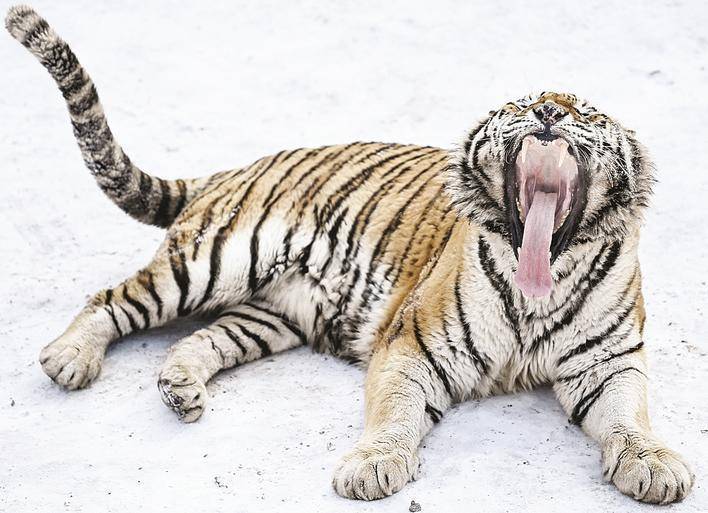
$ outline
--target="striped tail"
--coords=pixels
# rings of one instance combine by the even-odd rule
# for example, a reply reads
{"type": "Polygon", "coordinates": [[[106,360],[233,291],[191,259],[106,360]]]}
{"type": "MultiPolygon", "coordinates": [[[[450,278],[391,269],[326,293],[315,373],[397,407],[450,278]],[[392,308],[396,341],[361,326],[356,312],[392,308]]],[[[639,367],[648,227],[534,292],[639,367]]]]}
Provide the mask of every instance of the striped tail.
{"type": "Polygon", "coordinates": [[[183,208],[207,183],[208,178],[180,180],[164,180],[145,173],[135,166],[116,141],[109,127],[94,84],[66,42],[61,39],[41,16],[28,6],[16,6],[9,9],[6,19],[6,27],[10,34],[34,54],[55,80],[67,103],[75,135],[85,163],[106,195],[124,211],[141,222],[162,227],[168,227],[183,208]]]}

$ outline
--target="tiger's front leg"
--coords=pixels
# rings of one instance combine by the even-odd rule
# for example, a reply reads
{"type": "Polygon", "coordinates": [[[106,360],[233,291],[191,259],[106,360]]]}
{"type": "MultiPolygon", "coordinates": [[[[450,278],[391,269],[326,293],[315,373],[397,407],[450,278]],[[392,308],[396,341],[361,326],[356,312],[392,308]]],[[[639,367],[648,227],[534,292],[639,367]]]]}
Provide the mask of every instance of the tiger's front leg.
{"type": "Polygon", "coordinates": [[[579,425],[601,446],[604,479],[613,482],[621,492],[643,502],[666,504],[683,499],[693,486],[694,476],[680,455],[666,447],[651,431],[647,411],[646,387],[647,379],[644,352],[638,331],[609,347],[595,352],[585,343],[559,358],[559,377],[554,386],[557,395],[572,422],[579,425]],[[591,359],[588,353],[595,353],[591,359]]]}
{"type": "Polygon", "coordinates": [[[370,500],[382,498],[398,491],[417,475],[419,462],[417,454],[420,441],[450,405],[450,399],[441,383],[435,377],[435,373],[413,337],[402,336],[387,346],[383,344],[374,354],[370,363],[365,387],[366,403],[366,416],[364,433],[352,451],[343,458],[334,474],[333,485],[337,493],[348,498],[370,500]]]}

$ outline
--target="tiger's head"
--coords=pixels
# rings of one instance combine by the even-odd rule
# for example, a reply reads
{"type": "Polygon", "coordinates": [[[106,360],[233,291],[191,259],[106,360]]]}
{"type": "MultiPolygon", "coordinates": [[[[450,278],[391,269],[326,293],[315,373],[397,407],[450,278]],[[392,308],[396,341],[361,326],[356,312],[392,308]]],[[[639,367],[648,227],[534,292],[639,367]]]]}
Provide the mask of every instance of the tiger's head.
{"type": "Polygon", "coordinates": [[[576,245],[592,240],[621,238],[636,230],[649,199],[653,182],[653,167],[632,132],[574,95],[546,92],[506,104],[472,129],[453,162],[447,187],[459,212],[486,230],[498,234],[510,244],[519,265],[514,280],[527,297],[542,297],[550,294],[552,282],[551,268],[559,257],[576,245]]]}

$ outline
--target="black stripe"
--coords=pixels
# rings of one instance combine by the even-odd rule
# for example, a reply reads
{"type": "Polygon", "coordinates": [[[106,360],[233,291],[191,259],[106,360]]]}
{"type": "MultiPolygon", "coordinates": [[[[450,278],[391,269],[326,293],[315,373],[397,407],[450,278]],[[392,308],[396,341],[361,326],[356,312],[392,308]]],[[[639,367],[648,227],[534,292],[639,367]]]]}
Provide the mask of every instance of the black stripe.
{"type": "Polygon", "coordinates": [[[143,284],[146,289],[153,299],[157,307],[157,318],[159,321],[162,317],[163,307],[163,302],[161,298],[157,292],[155,287],[153,274],[149,271],[147,272],[148,280],[147,284],[143,284]]]}
{"type": "Polygon", "coordinates": [[[192,261],[196,261],[198,257],[199,252],[202,242],[206,239],[205,234],[207,228],[211,225],[213,217],[213,212],[216,205],[224,196],[219,196],[212,200],[205,209],[194,209],[200,211],[202,217],[199,228],[194,237],[192,256],[192,261]]]}
{"type": "Polygon", "coordinates": [[[64,41],[54,39],[50,42],[51,47],[50,51],[45,50],[40,60],[42,64],[50,73],[57,83],[60,83],[80,66],[78,60],[73,52],[70,48],[64,41]],[[61,56],[61,58],[56,57],[61,56]]]}
{"type": "MultiPolygon", "coordinates": [[[[232,208],[233,215],[228,216],[229,221],[220,227],[215,235],[210,256],[210,262],[209,279],[204,293],[197,306],[198,307],[205,303],[209,298],[221,271],[221,253],[224,245],[228,237],[228,233],[234,223],[238,220],[240,212],[239,204],[246,200],[261,177],[273,167],[277,162],[281,162],[280,158],[285,154],[289,153],[287,158],[298,150],[288,152],[282,151],[271,158],[270,162],[261,169],[251,181],[244,192],[236,206],[232,208]]],[[[266,162],[264,160],[258,162],[266,162]]]]}
{"type": "MultiPolygon", "coordinates": [[[[382,153],[386,150],[392,149],[399,150],[403,147],[404,151],[386,156],[381,160],[365,167],[361,169],[354,175],[349,177],[347,181],[325,199],[321,202],[323,206],[321,212],[315,212],[315,221],[318,227],[314,234],[311,242],[306,248],[301,259],[301,267],[303,274],[307,272],[307,266],[312,246],[319,235],[319,228],[326,226],[338,210],[344,200],[358,187],[364,184],[377,169],[383,168],[385,164],[416,151],[421,149],[418,147],[409,147],[392,144],[388,144],[368,154],[355,163],[351,163],[352,167],[378,153],[382,153]]],[[[336,173],[330,171],[330,177],[336,173]]],[[[321,189],[324,183],[317,189],[321,189]]]]}
{"type": "Polygon", "coordinates": [[[360,144],[362,146],[354,154],[330,168],[328,173],[324,174],[324,179],[320,182],[317,181],[323,175],[319,175],[308,187],[303,193],[300,201],[296,203],[299,208],[298,219],[301,218],[309,204],[320,191],[345,165],[354,166],[385,150],[397,146],[392,144],[385,145],[381,145],[377,143],[353,143],[345,148],[341,153],[336,155],[336,159],[349,148],[360,144]],[[366,151],[374,144],[375,148],[370,151],[366,151]]]}
{"type": "MultiPolygon", "coordinates": [[[[595,274],[599,269],[598,265],[602,258],[606,256],[608,245],[604,243],[592,259],[587,271],[584,275],[580,276],[580,273],[571,271],[559,273],[558,277],[559,281],[570,276],[574,276],[575,282],[571,290],[568,294],[568,299],[574,296],[594,278],[595,274]]],[[[546,318],[552,317],[568,306],[568,302],[562,302],[555,308],[550,310],[546,318]]],[[[573,267],[577,266],[578,261],[574,260],[573,267]]],[[[595,242],[590,239],[581,243],[595,242]]]]}
{"type": "Polygon", "coordinates": [[[479,237],[478,244],[478,257],[484,273],[490,283],[500,297],[507,322],[514,334],[518,347],[522,348],[522,342],[519,327],[519,323],[515,307],[511,288],[505,279],[498,272],[493,258],[490,253],[490,247],[483,237],[479,237]]]}
{"type": "Polygon", "coordinates": [[[336,191],[328,197],[324,204],[327,209],[326,211],[327,219],[322,219],[322,224],[326,224],[329,219],[338,211],[341,204],[348,198],[351,193],[366,182],[373,174],[377,170],[382,169],[387,163],[416,152],[420,151],[421,147],[410,147],[399,153],[388,155],[381,160],[361,169],[358,173],[351,177],[336,191]]]}
{"type": "Polygon", "coordinates": [[[462,301],[460,285],[460,277],[461,273],[458,271],[455,282],[454,287],[455,300],[458,318],[462,325],[465,343],[470,354],[477,368],[484,374],[488,374],[488,367],[486,362],[477,350],[472,339],[471,328],[464,312],[462,301]]]}
{"type": "Polygon", "coordinates": [[[73,98],[67,103],[69,111],[72,116],[78,116],[94,107],[99,101],[98,95],[95,87],[92,83],[87,93],[85,96],[78,98],[73,98]]]}
{"type": "Polygon", "coordinates": [[[426,357],[431,366],[443,384],[448,396],[452,398],[453,396],[450,382],[446,374],[442,368],[432,355],[424,341],[417,318],[417,312],[413,312],[413,322],[414,334],[416,341],[426,357]]]}
{"type": "Polygon", "coordinates": [[[49,30],[49,26],[46,20],[38,16],[34,24],[25,32],[24,39],[22,43],[26,46],[29,46],[31,44],[32,40],[39,36],[41,32],[45,32],[49,30]]]}
{"type": "MultiPolygon", "coordinates": [[[[364,153],[363,151],[355,153],[356,161],[352,160],[339,164],[337,171],[346,165],[355,170],[357,165],[362,164],[377,154],[381,154],[389,150],[393,151],[403,148],[405,150],[400,153],[389,154],[380,161],[365,166],[357,170],[356,174],[351,176],[336,190],[327,197],[322,203],[327,208],[331,208],[331,216],[336,210],[338,205],[343,201],[347,194],[353,191],[367,179],[372,174],[375,169],[379,168],[384,164],[399,157],[404,156],[414,150],[403,146],[392,144],[377,145],[372,151],[364,153]]],[[[308,198],[313,198],[319,193],[330,178],[336,176],[335,170],[330,170],[326,179],[315,188],[311,190],[308,190],[309,194],[308,198]]],[[[369,146],[364,146],[363,149],[367,148],[369,146]]]]}
{"type": "MultiPolygon", "coordinates": [[[[291,192],[291,188],[287,187],[274,197],[275,193],[278,189],[277,185],[272,187],[268,195],[264,200],[262,204],[262,213],[254,228],[251,236],[250,245],[249,289],[254,293],[259,287],[259,281],[257,275],[258,247],[259,249],[259,232],[263,224],[269,216],[271,208],[287,193],[291,192]]],[[[278,184],[284,183],[292,173],[296,169],[304,162],[320,154],[324,148],[319,148],[307,152],[296,162],[287,169],[282,177],[278,180],[278,184]]]]}
{"type": "Polygon", "coordinates": [[[636,297],[631,302],[617,317],[615,321],[600,334],[588,339],[583,343],[570,350],[560,357],[555,365],[559,366],[571,358],[584,353],[606,340],[607,338],[612,336],[616,331],[622,325],[629,315],[634,309],[636,305],[636,297]]]}
{"type": "Polygon", "coordinates": [[[80,91],[89,83],[89,79],[81,69],[77,69],[68,79],[60,84],[60,90],[65,100],[69,100],[69,98],[80,91]]]}
{"type": "MultiPolygon", "coordinates": [[[[298,201],[294,201],[290,211],[294,208],[296,203],[299,208],[295,225],[299,224],[306,212],[310,203],[329,180],[336,176],[339,170],[343,168],[346,163],[352,168],[375,155],[389,149],[397,147],[398,146],[393,144],[383,145],[377,144],[374,150],[365,153],[365,150],[373,143],[359,143],[363,145],[360,150],[350,157],[348,161],[342,161],[337,165],[333,165],[325,176],[323,181],[318,183],[316,178],[310,185],[307,190],[303,193],[298,201]]],[[[307,265],[312,247],[319,235],[319,225],[313,233],[312,239],[309,244],[305,247],[300,257],[300,265],[302,274],[307,274],[307,265]]],[[[312,209],[314,212],[315,223],[319,222],[321,218],[316,204],[312,209]]],[[[326,201],[330,201],[329,197],[326,201]]]]}
{"type": "Polygon", "coordinates": [[[130,313],[123,308],[123,307],[119,305],[120,310],[122,311],[127,318],[132,332],[138,331],[139,328],[136,322],[130,313]]]}
{"type": "Polygon", "coordinates": [[[466,155],[461,160],[455,167],[458,171],[459,176],[466,193],[464,198],[459,199],[460,207],[467,209],[471,208],[474,212],[483,211],[483,217],[504,217],[503,207],[499,205],[485,185],[479,178],[484,173],[479,165],[472,167],[466,155]]]}
{"type": "Polygon", "coordinates": [[[270,347],[266,341],[258,335],[252,332],[243,326],[239,324],[238,327],[244,334],[246,336],[251,339],[257,344],[261,351],[261,357],[265,357],[271,355],[272,351],[270,347]]]}
{"type": "Polygon", "coordinates": [[[293,199],[287,214],[288,215],[292,214],[298,207],[298,212],[297,216],[298,222],[302,219],[306,208],[323,186],[331,179],[347,164],[354,165],[360,162],[361,155],[364,154],[363,160],[380,151],[380,147],[371,152],[366,153],[367,149],[374,143],[365,143],[355,142],[340,148],[337,152],[328,154],[324,159],[314,165],[300,177],[299,182],[304,183],[305,180],[314,174],[313,179],[305,189],[298,197],[293,199]],[[332,163],[327,173],[314,173],[327,163],[332,163]],[[346,152],[352,148],[358,148],[352,155],[346,155],[346,152]],[[324,178],[323,182],[318,181],[322,178],[324,178]],[[343,160],[338,160],[343,156],[343,160]]]}
{"type": "Polygon", "coordinates": [[[485,130],[490,117],[488,117],[479,123],[471,130],[467,136],[465,144],[464,143],[465,154],[469,153],[473,141],[480,131],[485,130]]]}
{"type": "Polygon", "coordinates": [[[124,285],[123,290],[123,297],[127,302],[129,304],[138,311],[143,318],[144,322],[144,329],[148,329],[150,326],[150,321],[149,312],[147,308],[139,301],[135,299],[130,296],[127,289],[127,285],[124,285]]]}
{"type": "Polygon", "coordinates": [[[270,329],[279,334],[281,333],[277,326],[267,321],[253,316],[245,313],[232,311],[225,311],[220,314],[220,318],[226,316],[234,317],[246,320],[253,322],[270,329]]]}
{"type": "Polygon", "coordinates": [[[149,201],[149,196],[152,191],[153,187],[152,179],[147,173],[141,172],[139,174],[139,194],[140,200],[142,204],[142,211],[146,213],[150,211],[154,207],[149,201]]]}
{"type": "MultiPolygon", "coordinates": [[[[423,191],[427,189],[428,184],[437,176],[432,174],[419,186],[411,196],[406,199],[405,203],[401,206],[379,237],[371,257],[368,269],[364,279],[365,288],[361,295],[359,303],[359,309],[366,305],[371,305],[370,299],[374,292],[374,287],[379,284],[374,284],[372,278],[378,267],[377,263],[380,257],[385,251],[392,236],[400,226],[404,215],[407,210],[414,201],[423,191]]],[[[355,284],[354,282],[348,292],[354,288],[355,284]]]]}
{"type": "Polygon", "coordinates": [[[165,227],[169,225],[172,219],[168,217],[168,212],[170,200],[170,187],[168,182],[162,179],[157,179],[160,187],[160,202],[153,219],[153,223],[161,227],[165,227]]]}
{"type": "Polygon", "coordinates": [[[181,179],[177,179],[175,182],[178,188],[178,192],[177,203],[173,214],[173,218],[177,217],[184,207],[187,200],[187,190],[185,182],[181,179]]]}
{"type": "Polygon", "coordinates": [[[244,358],[246,357],[247,351],[246,347],[242,344],[238,336],[228,327],[222,324],[217,324],[215,325],[223,329],[225,333],[235,344],[241,351],[244,358]]]}
{"type": "Polygon", "coordinates": [[[291,319],[280,313],[270,309],[262,305],[258,304],[250,303],[246,303],[246,305],[254,309],[267,313],[276,318],[288,329],[293,333],[301,340],[303,344],[307,344],[307,338],[303,332],[299,328],[291,319]]]}
{"type": "Polygon", "coordinates": [[[177,312],[180,317],[188,314],[190,309],[185,307],[190,287],[190,279],[185,256],[182,250],[178,247],[177,242],[173,240],[170,246],[170,252],[169,259],[174,279],[180,291],[180,295],[177,312]],[[177,261],[174,260],[176,256],[177,261]]]}
{"type": "MultiPolygon", "coordinates": [[[[426,233],[421,230],[421,234],[415,233],[409,237],[404,249],[385,271],[382,281],[387,281],[390,275],[395,271],[394,277],[390,281],[392,289],[396,287],[403,272],[406,264],[413,248],[418,249],[414,253],[415,262],[419,261],[421,257],[421,248],[427,249],[429,254],[433,252],[435,246],[433,243],[436,236],[440,234],[439,229],[442,222],[454,207],[450,205],[441,210],[434,205],[440,203],[443,193],[444,185],[431,198],[421,211],[413,225],[415,228],[430,224],[436,228],[426,233]],[[438,222],[434,222],[430,221],[430,215],[443,212],[438,222]]],[[[412,276],[413,271],[409,265],[408,270],[409,276],[412,276]]],[[[414,264],[413,267],[421,267],[414,264]]],[[[427,260],[427,254],[424,258],[427,260]]]]}
{"type": "Polygon", "coordinates": [[[612,353],[609,357],[595,363],[584,369],[583,370],[573,374],[560,377],[556,379],[556,382],[562,382],[560,383],[568,382],[583,376],[587,371],[600,365],[608,362],[612,360],[638,351],[642,349],[644,345],[644,341],[640,341],[638,344],[618,353],[612,353]]]}
{"type": "Polygon", "coordinates": [[[634,370],[644,375],[642,371],[634,367],[629,367],[612,372],[592,391],[581,398],[576,404],[571,415],[571,423],[581,426],[583,421],[590,409],[603,393],[609,381],[617,375],[632,370],[634,370]]]}
{"type": "MultiPolygon", "coordinates": [[[[569,306],[565,311],[561,319],[546,330],[538,337],[533,340],[529,347],[529,351],[537,351],[545,342],[549,341],[552,335],[570,324],[578,311],[583,307],[588,296],[595,288],[607,275],[614,266],[619,256],[621,245],[621,241],[615,241],[608,249],[605,245],[599,254],[607,254],[599,269],[595,269],[593,265],[587,275],[579,281],[577,286],[573,290],[579,290],[582,283],[587,286],[580,291],[577,298],[571,302],[569,306]]],[[[597,256],[593,263],[596,264],[599,260],[597,256]]],[[[573,292],[570,295],[572,298],[573,292]]]]}
{"type": "Polygon", "coordinates": [[[489,142],[489,137],[485,135],[485,136],[479,138],[475,143],[472,151],[470,167],[475,170],[479,173],[483,180],[488,181],[489,179],[486,173],[482,167],[478,165],[479,152],[483,144],[489,142]]]}
{"type": "Polygon", "coordinates": [[[500,220],[487,220],[480,223],[483,228],[490,232],[495,233],[503,237],[507,237],[509,233],[508,228],[505,222],[500,220]]]}
{"type": "MultiPolygon", "coordinates": [[[[362,237],[370,223],[371,218],[377,208],[379,203],[386,195],[404,173],[411,170],[411,164],[416,161],[424,159],[436,151],[434,150],[422,154],[411,157],[403,161],[398,163],[385,172],[385,176],[389,176],[391,172],[401,168],[396,174],[390,177],[383,183],[378,188],[366,201],[355,217],[347,237],[347,244],[344,254],[348,256],[343,263],[342,272],[347,273],[351,268],[351,263],[356,261],[358,255],[361,247],[361,236],[356,242],[356,246],[352,252],[352,248],[354,244],[354,238],[360,224],[362,225],[361,233],[362,237]],[[362,222],[361,215],[365,212],[367,213],[362,222]]],[[[406,189],[419,177],[424,173],[430,170],[432,166],[418,173],[414,178],[410,180],[398,191],[401,192],[406,189]]],[[[356,286],[356,280],[354,280],[347,294],[351,293],[351,287],[356,286]]],[[[348,301],[348,297],[343,303],[345,305],[348,301]]]]}
{"type": "Polygon", "coordinates": [[[115,315],[114,309],[111,303],[112,298],[113,294],[113,290],[111,289],[106,290],[105,307],[111,318],[118,333],[119,337],[123,337],[124,335],[115,315]]]}
{"type": "Polygon", "coordinates": [[[635,176],[639,176],[641,172],[642,164],[642,154],[640,149],[636,141],[630,137],[627,137],[627,141],[631,149],[632,153],[630,157],[630,160],[632,168],[632,172],[635,176]]]}
{"type": "MultiPolygon", "coordinates": [[[[257,231],[260,225],[257,225],[252,234],[250,241],[250,261],[248,282],[249,290],[253,293],[257,290],[258,286],[257,271],[256,267],[257,267],[259,240],[257,231]]],[[[260,218],[264,220],[264,217],[260,218]]]]}
{"type": "Polygon", "coordinates": [[[438,245],[435,252],[429,262],[426,272],[419,277],[418,287],[428,279],[436,268],[441,257],[460,218],[456,218],[450,226],[438,245]]]}
{"type": "Polygon", "coordinates": [[[342,224],[348,213],[350,207],[346,207],[338,216],[328,232],[328,241],[329,245],[328,256],[326,260],[319,270],[319,275],[325,275],[331,263],[334,259],[336,246],[339,240],[338,234],[342,224]]]}
{"type": "MultiPolygon", "coordinates": [[[[400,177],[405,173],[411,170],[412,163],[429,157],[438,151],[434,149],[410,158],[397,164],[386,172],[387,179],[367,200],[363,205],[355,217],[350,229],[347,239],[347,245],[344,254],[350,255],[354,242],[354,238],[360,224],[362,225],[361,233],[364,233],[369,225],[370,219],[377,208],[381,200],[384,199],[393,186],[397,184],[400,177]],[[395,175],[389,176],[393,171],[400,169],[395,175]],[[362,216],[366,211],[366,214],[362,222],[362,216]]],[[[344,263],[344,267],[345,273],[350,267],[350,262],[356,260],[360,247],[360,241],[357,241],[357,246],[352,257],[347,259],[344,263]]],[[[427,168],[420,173],[412,180],[401,189],[402,192],[411,183],[425,172],[433,168],[427,168]]]]}
{"type": "Polygon", "coordinates": [[[216,345],[212,337],[210,336],[206,338],[208,338],[211,344],[212,350],[218,354],[222,362],[222,367],[224,367],[226,362],[226,360],[223,352],[221,348],[216,345]]]}
{"type": "Polygon", "coordinates": [[[433,423],[435,424],[439,423],[443,415],[443,413],[428,403],[426,403],[425,410],[426,412],[430,417],[433,423]]]}

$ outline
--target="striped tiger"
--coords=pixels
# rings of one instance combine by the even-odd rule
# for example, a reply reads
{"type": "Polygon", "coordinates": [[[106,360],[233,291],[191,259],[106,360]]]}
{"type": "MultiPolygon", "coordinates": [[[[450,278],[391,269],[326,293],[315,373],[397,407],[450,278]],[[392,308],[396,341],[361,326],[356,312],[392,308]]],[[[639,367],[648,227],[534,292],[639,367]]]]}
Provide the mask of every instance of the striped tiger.
{"type": "Polygon", "coordinates": [[[98,376],[107,346],[124,336],[189,315],[209,315],[212,323],[173,345],[157,380],[162,399],[185,423],[197,420],[204,411],[209,380],[220,371],[304,344],[366,367],[366,425],[361,439],[334,472],[333,487],[343,497],[371,500],[391,495],[416,476],[420,441],[452,405],[469,399],[551,385],[569,418],[600,445],[604,477],[624,493],[644,502],[667,503],[683,499],[695,480],[686,463],[652,434],[647,414],[645,353],[643,341],[644,311],[637,251],[640,223],[651,194],[653,166],[633,133],[574,95],[546,92],[506,104],[473,126],[458,149],[370,142],[281,151],[238,169],[196,179],[163,180],[139,170],[114,139],[91,79],[66,43],[30,7],[11,7],[5,23],[10,33],[41,61],[63,92],[83,159],[107,197],[140,222],[166,228],[166,236],[151,263],[117,286],[95,294],[63,334],[40,352],[41,367],[56,383],[69,389],[83,388],[98,376]]]}

